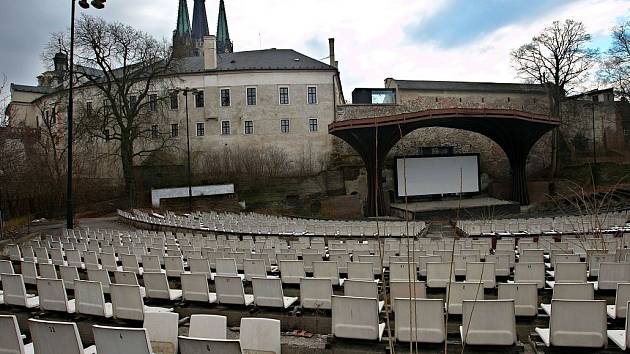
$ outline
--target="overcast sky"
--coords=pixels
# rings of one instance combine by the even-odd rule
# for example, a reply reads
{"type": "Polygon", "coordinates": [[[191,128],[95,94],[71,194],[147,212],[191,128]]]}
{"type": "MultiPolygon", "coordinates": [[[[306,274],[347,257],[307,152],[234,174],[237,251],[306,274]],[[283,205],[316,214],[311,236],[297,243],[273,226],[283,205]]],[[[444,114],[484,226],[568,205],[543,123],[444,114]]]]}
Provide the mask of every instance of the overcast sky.
{"type": "MultiPolygon", "coordinates": [[[[524,43],[553,21],[570,18],[584,22],[593,39],[593,46],[606,49],[610,42],[610,27],[630,19],[630,0],[350,0],[225,0],[230,33],[236,51],[266,48],[291,48],[317,59],[328,57],[327,38],[336,37],[336,53],[347,99],[354,87],[382,87],[384,78],[391,77],[399,79],[518,82],[509,60],[510,50],[524,43]]],[[[39,56],[51,34],[69,26],[70,0],[0,0],[0,73],[4,73],[10,82],[36,85],[36,76],[44,70],[39,56]]],[[[109,0],[105,10],[90,9],[84,12],[103,17],[109,21],[120,21],[150,33],[159,38],[170,38],[176,22],[178,0],[109,0]]],[[[215,32],[219,0],[205,0],[211,33],[215,32]]],[[[193,0],[189,0],[189,11],[192,16],[193,0]]]]}

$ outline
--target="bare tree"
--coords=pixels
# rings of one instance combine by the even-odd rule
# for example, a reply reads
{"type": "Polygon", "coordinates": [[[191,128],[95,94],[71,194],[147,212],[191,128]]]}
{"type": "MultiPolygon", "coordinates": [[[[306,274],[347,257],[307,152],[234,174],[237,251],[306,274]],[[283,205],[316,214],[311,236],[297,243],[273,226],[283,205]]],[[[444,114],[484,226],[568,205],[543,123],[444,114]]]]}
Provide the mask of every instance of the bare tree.
{"type": "MultiPolygon", "coordinates": [[[[173,73],[174,64],[169,43],[165,41],[158,41],[148,34],[121,23],[109,23],[96,17],[84,16],[77,21],[75,36],[75,59],[77,80],[82,87],[76,96],[85,100],[78,103],[77,131],[91,137],[116,146],[104,150],[120,159],[126,190],[133,204],[135,192],[134,160],[169,147],[170,135],[161,133],[155,129],[154,125],[165,119],[163,107],[171,94],[173,80],[167,77],[173,73]]],[[[43,58],[48,58],[53,51],[64,51],[66,34],[58,33],[53,35],[43,58]]]]}
{"type": "Polygon", "coordinates": [[[6,88],[7,78],[6,80],[6,75],[2,74],[0,80],[0,127],[3,127],[8,125],[8,119],[5,113],[7,106],[8,96],[6,88]]]}
{"type": "MultiPolygon", "coordinates": [[[[588,72],[593,66],[597,57],[597,51],[587,48],[591,38],[581,22],[568,19],[563,22],[555,21],[529,42],[512,51],[511,56],[513,64],[519,76],[527,82],[545,84],[549,86],[551,102],[550,113],[556,117],[560,117],[562,102],[565,98],[566,93],[587,77],[588,72]]],[[[558,156],[559,132],[557,128],[552,133],[551,177],[556,178],[558,167],[558,156]]]]}
{"type": "Polygon", "coordinates": [[[625,23],[613,28],[612,33],[612,44],[602,61],[602,67],[599,73],[604,82],[614,86],[617,94],[621,97],[630,100],[630,20],[625,23]]]}

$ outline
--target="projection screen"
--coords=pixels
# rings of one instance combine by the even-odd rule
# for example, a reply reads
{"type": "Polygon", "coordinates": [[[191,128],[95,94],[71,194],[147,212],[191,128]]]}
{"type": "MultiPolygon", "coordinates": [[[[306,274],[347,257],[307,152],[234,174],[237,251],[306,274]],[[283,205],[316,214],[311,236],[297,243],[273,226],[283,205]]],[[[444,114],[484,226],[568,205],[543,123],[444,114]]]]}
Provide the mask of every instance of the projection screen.
{"type": "Polygon", "coordinates": [[[397,173],[397,192],[399,197],[408,196],[418,196],[444,194],[479,192],[479,178],[478,155],[456,155],[454,156],[424,157],[408,157],[404,159],[400,157],[396,159],[397,173]],[[406,189],[405,186],[405,171],[406,173],[406,189]]]}

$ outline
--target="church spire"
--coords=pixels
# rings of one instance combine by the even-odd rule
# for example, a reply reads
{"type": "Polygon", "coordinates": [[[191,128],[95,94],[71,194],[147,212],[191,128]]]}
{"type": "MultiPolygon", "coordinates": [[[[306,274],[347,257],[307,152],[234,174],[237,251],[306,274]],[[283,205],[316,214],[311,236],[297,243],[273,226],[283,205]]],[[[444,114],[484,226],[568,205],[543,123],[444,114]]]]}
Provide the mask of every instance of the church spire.
{"type": "Polygon", "coordinates": [[[218,18],[216,38],[217,38],[217,53],[233,53],[233,45],[230,39],[227,20],[224,2],[223,0],[220,0],[220,4],[218,18]]]}
{"type": "Polygon", "coordinates": [[[177,58],[187,57],[192,55],[192,48],[191,31],[189,15],[187,4],[187,0],[179,0],[178,13],[176,28],[173,32],[173,56],[177,58]]]}
{"type": "Polygon", "coordinates": [[[203,37],[209,35],[209,29],[207,17],[205,4],[205,0],[194,0],[193,18],[192,25],[192,37],[195,42],[203,42],[203,37]]]}

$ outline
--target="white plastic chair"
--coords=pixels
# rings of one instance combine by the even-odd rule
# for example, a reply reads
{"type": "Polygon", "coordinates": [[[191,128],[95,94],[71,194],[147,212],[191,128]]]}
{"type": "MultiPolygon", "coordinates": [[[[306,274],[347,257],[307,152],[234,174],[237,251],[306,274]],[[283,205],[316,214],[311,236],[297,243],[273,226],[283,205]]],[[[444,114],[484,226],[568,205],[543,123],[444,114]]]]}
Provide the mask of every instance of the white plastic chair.
{"type": "Polygon", "coordinates": [[[374,278],[372,263],[368,262],[351,262],[347,264],[348,274],[348,280],[358,280],[373,281],[378,282],[374,278]]]}
{"type": "Polygon", "coordinates": [[[607,290],[612,290],[617,288],[617,284],[622,283],[626,283],[630,282],[630,263],[611,263],[605,262],[600,264],[599,274],[598,279],[598,289],[607,290]]]}
{"type": "Polygon", "coordinates": [[[475,301],[484,300],[484,286],[479,282],[452,282],[447,288],[446,296],[447,302],[446,306],[448,314],[462,314],[462,306],[464,300],[471,300],[475,301]]]}
{"type": "Polygon", "coordinates": [[[243,262],[245,280],[251,282],[254,277],[264,278],[267,277],[267,271],[264,259],[245,259],[243,262]]]}
{"type": "Polygon", "coordinates": [[[455,276],[454,269],[455,268],[451,269],[453,263],[447,262],[443,262],[439,263],[426,263],[427,277],[426,281],[427,287],[432,288],[445,288],[449,282],[455,282],[455,276]],[[449,278],[449,273],[450,275],[450,281],[449,278]]]}
{"type": "Polygon", "coordinates": [[[282,286],[282,280],[275,278],[253,278],[252,282],[254,301],[257,306],[266,307],[270,307],[287,308],[297,301],[298,297],[288,297],[284,296],[282,286]]]}
{"type": "Polygon", "coordinates": [[[426,283],[422,281],[409,282],[407,281],[390,281],[390,299],[403,298],[415,298],[417,299],[426,298],[426,283]]]}
{"type": "Polygon", "coordinates": [[[111,294],[113,313],[114,318],[118,319],[142,321],[144,318],[145,312],[170,312],[173,310],[169,308],[153,307],[145,306],[142,299],[139,286],[134,285],[111,284],[111,294]]]}
{"type": "Polygon", "coordinates": [[[496,287],[496,269],[494,263],[480,262],[476,262],[472,263],[466,263],[466,282],[482,282],[484,288],[492,289],[496,287]]]}
{"type": "Polygon", "coordinates": [[[339,286],[343,286],[345,279],[339,277],[339,270],[336,262],[332,261],[314,261],[312,267],[313,265],[313,277],[318,278],[326,278],[331,279],[333,285],[339,286]]]}
{"type": "Polygon", "coordinates": [[[100,282],[93,281],[77,280],[75,283],[75,288],[74,293],[75,299],[76,313],[108,318],[112,316],[112,304],[105,302],[102,286],[100,282]]]}
{"type": "Polygon", "coordinates": [[[608,339],[606,330],[607,326],[606,313],[606,300],[552,300],[553,311],[550,317],[549,328],[535,328],[536,333],[540,336],[546,346],[602,348],[607,345],[608,339]]]}
{"type": "Polygon", "coordinates": [[[300,279],[306,276],[304,262],[297,260],[283,260],[279,262],[279,266],[282,283],[287,284],[300,284],[300,279]]]}
{"type": "Polygon", "coordinates": [[[227,339],[227,317],[218,315],[210,315],[194,314],[190,316],[189,331],[189,337],[209,339],[227,339]]]}
{"type": "Polygon", "coordinates": [[[245,294],[242,281],[240,277],[232,275],[233,276],[225,276],[215,275],[215,285],[218,304],[232,304],[250,306],[254,301],[254,296],[249,294],[245,294]]]}
{"type": "Polygon", "coordinates": [[[178,354],[178,336],[179,314],[174,312],[165,312],[159,313],[155,312],[153,313],[146,313],[144,317],[143,327],[146,329],[149,339],[153,354],[178,354]]]}
{"type": "Polygon", "coordinates": [[[147,330],[143,328],[110,327],[108,326],[94,325],[92,328],[95,342],[98,354],[120,354],[124,353],[143,354],[153,354],[152,352],[147,330]]]}
{"type": "MultiPolygon", "coordinates": [[[[573,300],[594,300],[594,288],[593,283],[557,283],[553,289],[552,300],[556,299],[573,300]]],[[[541,308],[549,315],[551,315],[552,309],[551,304],[540,304],[541,308]]]]}
{"type": "Polygon", "coordinates": [[[176,289],[171,289],[168,282],[166,273],[156,272],[145,272],[143,276],[146,292],[147,298],[159,299],[163,299],[172,301],[180,299],[182,296],[182,290],[176,289]]]}
{"type": "Polygon", "coordinates": [[[333,295],[332,283],[330,279],[316,278],[301,278],[300,285],[300,293],[301,307],[309,309],[332,309],[332,293],[333,295]]]}
{"type": "Polygon", "coordinates": [[[33,354],[34,352],[33,343],[24,344],[18,323],[15,315],[0,315],[0,333],[0,352],[10,354],[33,354]]]}
{"type": "Polygon", "coordinates": [[[216,293],[211,293],[209,290],[207,273],[186,273],[181,275],[182,297],[184,301],[189,301],[209,303],[213,303],[217,301],[216,293]]]}
{"type": "Polygon", "coordinates": [[[520,262],[515,264],[514,277],[514,282],[519,283],[536,283],[539,290],[545,287],[545,266],[543,262],[537,263],[533,263],[527,262],[523,263],[519,261],[520,262]]]}
{"type": "Polygon", "coordinates": [[[63,265],[59,267],[60,278],[63,280],[65,288],[72,290],[74,289],[74,280],[80,280],[80,278],[77,267],[69,265],[64,267],[63,265]]]}
{"type": "MultiPolygon", "coordinates": [[[[110,276],[108,271],[104,269],[87,269],[88,280],[100,282],[104,293],[110,293],[110,289],[111,281],[110,276]]],[[[76,279],[79,280],[81,279],[76,279]]]]}
{"type": "Polygon", "coordinates": [[[376,340],[380,341],[385,327],[385,323],[379,323],[378,300],[374,298],[343,296],[332,296],[332,332],[335,337],[346,338],[372,340],[376,340]]]}
{"type": "Polygon", "coordinates": [[[37,278],[37,287],[39,298],[39,306],[42,311],[55,311],[69,313],[75,313],[75,300],[68,300],[63,280],[59,279],[55,279],[37,278]]]}
{"type": "MultiPolygon", "coordinates": [[[[626,319],[625,324],[625,328],[621,330],[607,330],[607,334],[608,338],[614,342],[622,350],[627,350],[630,346],[630,314],[626,313],[625,317],[626,319]]],[[[626,302],[626,309],[630,309],[630,307],[626,302]]]]}
{"type": "Polygon", "coordinates": [[[384,306],[384,301],[378,301],[380,299],[378,289],[378,284],[372,281],[367,281],[349,280],[345,282],[344,291],[344,296],[351,297],[362,297],[373,298],[377,300],[377,304],[378,313],[380,313],[384,306]]]}
{"type": "Polygon", "coordinates": [[[193,338],[194,337],[178,336],[180,352],[182,354],[218,353],[225,354],[243,354],[239,340],[217,339],[193,338]]]}
{"type": "Polygon", "coordinates": [[[68,354],[96,354],[96,346],[91,346],[84,348],[75,323],[69,322],[48,321],[35,319],[28,319],[30,331],[33,341],[34,352],[38,354],[57,354],[61,353],[68,354]]]}
{"type": "Polygon", "coordinates": [[[35,285],[36,284],[36,280],[38,276],[37,265],[35,262],[24,261],[22,262],[21,263],[21,273],[23,277],[23,280],[25,284],[31,284],[35,285]]]}
{"type": "Polygon", "coordinates": [[[184,273],[184,265],[183,260],[181,256],[167,256],[163,257],[165,268],[165,272],[167,277],[180,277],[181,274],[184,273]]]}
{"type": "Polygon", "coordinates": [[[522,316],[527,317],[532,316],[536,316],[538,312],[538,291],[537,284],[533,283],[498,283],[498,300],[506,300],[510,299],[514,300],[515,314],[517,316],[522,316]]]}
{"type": "Polygon", "coordinates": [[[626,307],[629,300],[630,302],[630,283],[618,283],[617,288],[615,300],[615,304],[611,305],[607,305],[607,313],[609,317],[613,319],[620,318],[625,318],[627,311],[626,307]]]}
{"type": "Polygon", "coordinates": [[[281,325],[280,320],[261,318],[241,318],[240,325],[240,333],[239,337],[241,346],[244,352],[281,354],[281,342],[280,337],[281,325]]]}
{"type": "Polygon", "coordinates": [[[397,341],[408,342],[443,343],[446,339],[446,331],[444,325],[444,302],[440,299],[424,299],[394,298],[395,324],[395,333],[397,341]]]}
{"type": "Polygon", "coordinates": [[[516,344],[517,340],[516,325],[516,320],[513,300],[488,300],[476,301],[464,300],[463,305],[462,325],[460,328],[460,334],[463,342],[469,345],[502,345],[507,346],[516,344]]]}
{"type": "Polygon", "coordinates": [[[559,262],[555,264],[554,277],[554,281],[547,281],[546,283],[552,288],[558,283],[585,283],[587,280],[587,264],[582,262],[559,262]]]}
{"type": "Polygon", "coordinates": [[[34,308],[39,306],[39,297],[27,293],[23,279],[21,274],[3,274],[2,280],[4,304],[24,307],[29,308],[34,308]]]}

